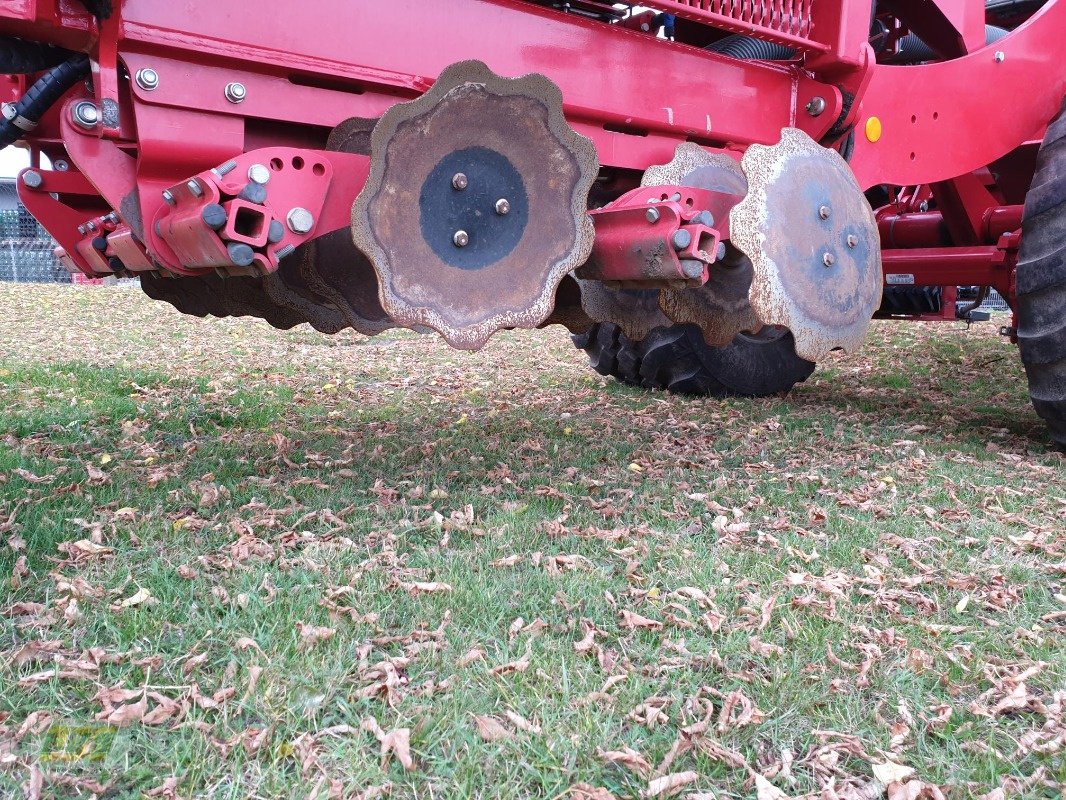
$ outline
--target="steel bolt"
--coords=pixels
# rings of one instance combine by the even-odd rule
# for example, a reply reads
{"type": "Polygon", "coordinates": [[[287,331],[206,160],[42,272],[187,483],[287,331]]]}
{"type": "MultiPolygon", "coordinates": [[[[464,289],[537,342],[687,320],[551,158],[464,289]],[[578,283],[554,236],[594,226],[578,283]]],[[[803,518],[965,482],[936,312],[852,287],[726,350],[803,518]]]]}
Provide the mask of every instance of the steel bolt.
{"type": "Polygon", "coordinates": [[[505,216],[510,212],[510,202],[505,198],[500,198],[495,205],[495,210],[498,215],[505,216]]]}
{"type": "Polygon", "coordinates": [[[82,225],[79,225],[77,229],[79,234],[84,235],[87,231],[86,227],[83,223],[82,225]]]}
{"type": "Polygon", "coordinates": [[[65,171],[69,170],[69,166],[68,162],[62,159],[56,159],[53,163],[54,170],[59,171],[65,171]]]}
{"type": "Polygon", "coordinates": [[[5,119],[10,120],[8,121],[15,119],[18,115],[16,107],[14,103],[4,102],[6,103],[0,104],[0,111],[5,119]]]}
{"type": "Polygon", "coordinates": [[[286,219],[289,229],[294,233],[300,235],[304,235],[310,232],[314,225],[314,217],[310,211],[301,207],[295,207],[288,212],[286,219]]]}
{"type": "Polygon", "coordinates": [[[453,244],[457,247],[466,247],[469,243],[469,236],[467,232],[459,229],[453,236],[453,244]]]}
{"type": "Polygon", "coordinates": [[[826,252],[823,256],[823,262],[826,267],[830,267],[834,265],[835,261],[835,258],[832,253],[826,252]]]}
{"type": "Polygon", "coordinates": [[[42,176],[37,172],[33,170],[29,170],[22,174],[23,183],[29,188],[36,189],[42,185],[43,181],[42,176]]]}
{"type": "Polygon", "coordinates": [[[96,230],[97,226],[94,221],[88,221],[85,226],[88,231],[92,232],[96,230]]]}
{"type": "Polygon", "coordinates": [[[248,169],[247,173],[249,180],[258,185],[266,185],[270,179],[270,170],[264,164],[253,164],[248,169]]]}
{"type": "Polygon", "coordinates": [[[649,223],[654,224],[660,219],[660,211],[656,208],[649,208],[646,213],[646,218],[649,223]]]}
{"type": "Polygon", "coordinates": [[[228,254],[232,263],[237,266],[243,267],[250,266],[254,260],[255,254],[253,249],[245,243],[229,242],[227,245],[228,254]]]}
{"type": "Polygon", "coordinates": [[[231,160],[224,163],[215,169],[215,172],[221,177],[223,177],[237,167],[237,163],[235,160],[231,160]]]}
{"type": "Polygon", "coordinates": [[[279,261],[283,259],[292,253],[296,249],[294,245],[290,243],[277,250],[275,254],[279,261]]]}
{"type": "Polygon", "coordinates": [[[201,197],[203,194],[203,190],[199,183],[195,178],[187,182],[186,186],[192,195],[196,197],[201,197]]]}
{"type": "Polygon", "coordinates": [[[702,225],[709,228],[714,226],[715,222],[713,215],[710,211],[705,210],[700,212],[693,218],[692,223],[702,225]]]}
{"type": "Polygon", "coordinates": [[[224,89],[224,95],[229,102],[236,104],[243,102],[247,95],[246,87],[241,82],[229,82],[224,89]]]}
{"type": "Polygon", "coordinates": [[[166,204],[171,205],[175,205],[175,199],[172,193],[168,190],[162,190],[162,198],[166,204]]]}
{"type": "Polygon", "coordinates": [[[685,259],[681,261],[682,271],[687,278],[696,279],[703,277],[704,266],[702,262],[692,259],[685,259]]]}
{"type": "Polygon", "coordinates": [[[726,246],[724,242],[720,242],[716,250],[716,260],[719,261],[725,259],[727,252],[726,246]]]}
{"type": "Polygon", "coordinates": [[[75,124],[85,129],[93,129],[99,122],[100,118],[100,114],[98,109],[94,103],[87,101],[82,101],[75,104],[72,110],[72,118],[75,124]]]}
{"type": "Polygon", "coordinates": [[[683,228],[674,233],[672,239],[672,243],[675,249],[679,251],[683,250],[691,244],[692,238],[691,233],[687,230],[683,228]]]}
{"type": "Polygon", "coordinates": [[[463,173],[456,173],[453,177],[451,182],[454,189],[462,190],[468,187],[468,177],[463,173]]]}
{"type": "Polygon", "coordinates": [[[858,243],[858,238],[854,235],[848,235],[846,241],[848,248],[855,248],[858,243]]]}
{"type": "Polygon", "coordinates": [[[995,63],[1002,63],[1006,58],[1006,54],[1002,51],[996,51],[994,54],[994,59],[995,63]]]}
{"type": "Polygon", "coordinates": [[[285,234],[284,227],[279,220],[274,219],[270,221],[268,228],[268,243],[275,244],[279,242],[283,239],[285,234]]]}
{"type": "Polygon", "coordinates": [[[819,218],[826,221],[829,217],[831,212],[828,206],[823,205],[819,208],[818,212],[819,218]]]}
{"type": "Polygon", "coordinates": [[[679,193],[674,193],[670,198],[671,201],[676,202],[680,202],[683,196],[679,193]]]}
{"type": "Polygon", "coordinates": [[[155,90],[159,84],[159,75],[153,68],[145,68],[139,69],[135,75],[135,79],[138,85],[143,89],[147,91],[155,90]]]}
{"type": "Polygon", "coordinates": [[[824,98],[820,96],[815,96],[806,105],[806,110],[810,116],[814,117],[818,116],[824,112],[827,104],[824,98]]]}

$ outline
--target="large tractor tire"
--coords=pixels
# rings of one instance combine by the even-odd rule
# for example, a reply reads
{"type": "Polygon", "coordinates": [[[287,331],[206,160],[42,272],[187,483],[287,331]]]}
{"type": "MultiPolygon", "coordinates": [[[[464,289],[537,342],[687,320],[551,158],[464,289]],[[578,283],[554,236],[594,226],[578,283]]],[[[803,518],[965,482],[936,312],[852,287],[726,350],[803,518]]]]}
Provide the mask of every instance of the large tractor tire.
{"type": "Polygon", "coordinates": [[[1026,197],[1017,275],[1017,295],[1018,341],[1021,357],[1027,374],[1031,399],[1037,412],[1048,424],[1053,439],[1060,448],[1066,449],[1066,101],[1063,110],[1048,128],[1038,155],[1033,183],[1026,197]]]}
{"type": "Polygon", "coordinates": [[[715,348],[706,344],[699,328],[693,325],[678,325],[656,328],[640,341],[629,340],[613,323],[599,323],[583,334],[572,336],[575,345],[587,353],[595,370],[629,385],[693,395],[762,397],[788,392],[797,382],[804,381],[814,370],[815,364],[796,355],[791,334],[780,329],[766,328],[758,335],[742,333],[727,347],[715,348]]]}

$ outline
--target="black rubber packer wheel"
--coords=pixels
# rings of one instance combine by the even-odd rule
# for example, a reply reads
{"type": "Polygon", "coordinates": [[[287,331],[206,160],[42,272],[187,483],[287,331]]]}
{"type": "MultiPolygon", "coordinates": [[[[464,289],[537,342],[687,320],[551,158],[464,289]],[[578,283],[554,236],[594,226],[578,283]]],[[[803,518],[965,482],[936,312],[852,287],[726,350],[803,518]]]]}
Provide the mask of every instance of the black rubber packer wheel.
{"type": "Polygon", "coordinates": [[[1017,309],[1019,350],[1027,374],[1031,399],[1036,410],[1048,425],[1053,439],[1060,448],[1066,449],[1066,101],[1063,109],[1048,128],[1038,155],[1033,183],[1026,196],[1017,274],[1017,309]]]}
{"type": "Polygon", "coordinates": [[[629,340],[613,323],[599,323],[583,334],[572,336],[575,345],[587,353],[594,370],[630,385],[685,394],[721,397],[736,396],[757,397],[774,395],[789,391],[796,383],[804,381],[814,370],[815,364],[796,356],[791,333],[767,327],[758,335],[739,334],[728,347],[716,348],[706,344],[698,327],[691,325],[678,325],[656,328],[640,341],[629,340]]]}

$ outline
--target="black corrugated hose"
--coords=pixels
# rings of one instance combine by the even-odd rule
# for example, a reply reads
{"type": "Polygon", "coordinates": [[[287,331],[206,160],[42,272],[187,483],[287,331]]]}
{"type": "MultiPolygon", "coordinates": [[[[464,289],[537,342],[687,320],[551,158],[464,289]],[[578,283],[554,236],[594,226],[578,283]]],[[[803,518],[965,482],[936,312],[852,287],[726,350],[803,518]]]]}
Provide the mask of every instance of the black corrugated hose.
{"type": "Polygon", "coordinates": [[[0,74],[27,74],[39,72],[57,66],[71,57],[71,51],[49,44],[9,38],[0,38],[0,74]]]}
{"type": "Polygon", "coordinates": [[[18,102],[7,107],[0,122],[0,148],[4,148],[18,140],[28,131],[32,130],[43,115],[60,97],[76,83],[89,74],[89,57],[84,54],[77,54],[61,64],[51,69],[36,82],[18,102]]]}

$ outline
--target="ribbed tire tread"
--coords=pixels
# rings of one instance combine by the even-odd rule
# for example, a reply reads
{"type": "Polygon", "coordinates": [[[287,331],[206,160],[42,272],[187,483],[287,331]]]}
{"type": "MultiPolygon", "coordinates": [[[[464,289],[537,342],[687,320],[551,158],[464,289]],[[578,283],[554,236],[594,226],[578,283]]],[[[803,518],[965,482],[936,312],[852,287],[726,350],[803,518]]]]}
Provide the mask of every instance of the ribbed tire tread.
{"type": "Polygon", "coordinates": [[[797,356],[791,334],[770,341],[757,341],[741,336],[726,348],[714,348],[706,344],[699,329],[690,325],[678,325],[653,329],[642,341],[629,340],[613,323],[599,323],[586,333],[573,336],[574,344],[588,354],[593,370],[629,385],[647,389],[664,390],[687,395],[724,397],[735,396],[770,396],[789,391],[797,382],[805,381],[816,365],[797,356]]]}
{"type": "Polygon", "coordinates": [[[1032,187],[1026,197],[1017,275],[1018,345],[1027,375],[1031,399],[1035,409],[1048,425],[1053,440],[1061,448],[1066,449],[1066,141],[1066,100],[1063,109],[1049,127],[1038,155],[1032,187]]]}

